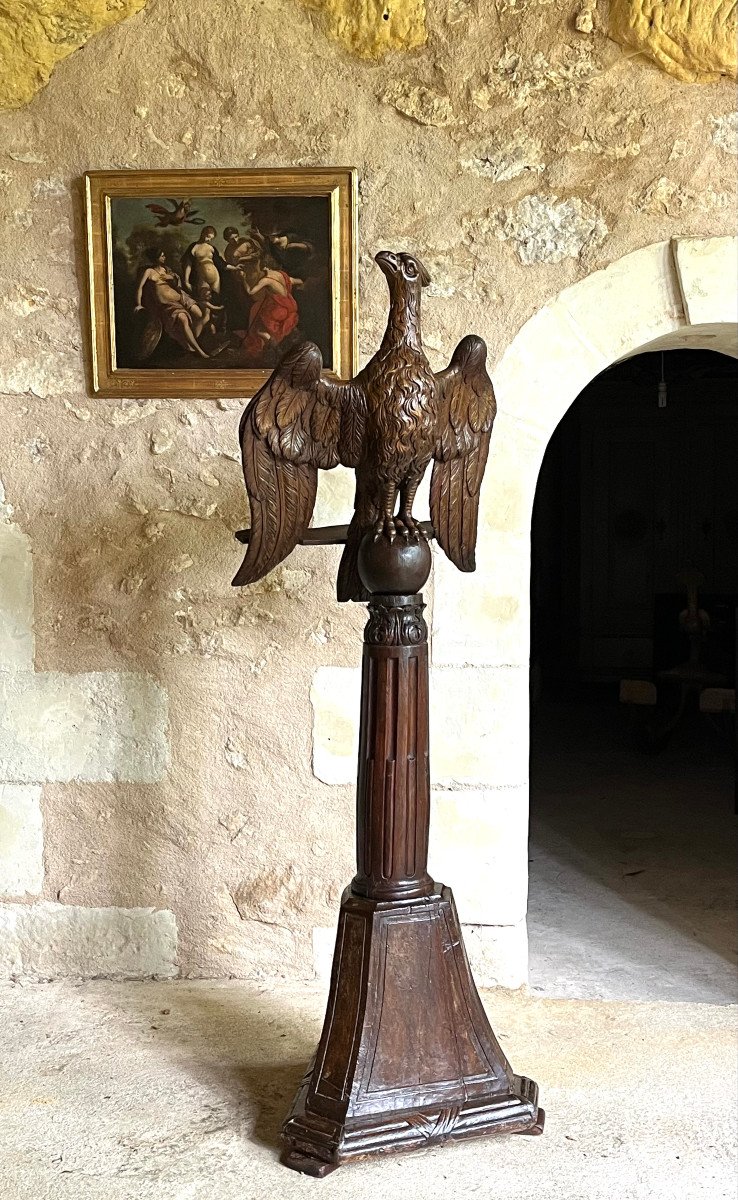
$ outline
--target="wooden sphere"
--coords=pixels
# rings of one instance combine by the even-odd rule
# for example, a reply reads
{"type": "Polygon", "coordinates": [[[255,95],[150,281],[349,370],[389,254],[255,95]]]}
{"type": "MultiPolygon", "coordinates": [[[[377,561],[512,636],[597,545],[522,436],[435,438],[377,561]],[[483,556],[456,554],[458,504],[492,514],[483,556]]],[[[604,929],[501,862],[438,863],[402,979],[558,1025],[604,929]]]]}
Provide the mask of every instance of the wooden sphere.
{"type": "Polygon", "coordinates": [[[377,540],[371,531],[363,536],[358,552],[358,571],[362,582],[369,592],[376,594],[404,595],[419,593],[430,575],[432,561],[431,550],[425,537],[421,535],[417,541],[408,541],[399,534],[392,543],[384,533],[377,540]]]}

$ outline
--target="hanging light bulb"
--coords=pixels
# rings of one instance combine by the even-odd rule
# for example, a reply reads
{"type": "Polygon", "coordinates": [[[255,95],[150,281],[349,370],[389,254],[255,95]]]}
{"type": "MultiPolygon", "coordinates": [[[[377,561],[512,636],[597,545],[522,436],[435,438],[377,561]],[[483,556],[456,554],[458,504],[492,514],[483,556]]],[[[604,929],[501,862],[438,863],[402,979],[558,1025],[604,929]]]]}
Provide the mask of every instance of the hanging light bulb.
{"type": "Polygon", "coordinates": [[[658,386],[658,409],[664,409],[667,407],[667,386],[665,378],[664,353],[662,350],[661,355],[661,377],[658,386]]]}

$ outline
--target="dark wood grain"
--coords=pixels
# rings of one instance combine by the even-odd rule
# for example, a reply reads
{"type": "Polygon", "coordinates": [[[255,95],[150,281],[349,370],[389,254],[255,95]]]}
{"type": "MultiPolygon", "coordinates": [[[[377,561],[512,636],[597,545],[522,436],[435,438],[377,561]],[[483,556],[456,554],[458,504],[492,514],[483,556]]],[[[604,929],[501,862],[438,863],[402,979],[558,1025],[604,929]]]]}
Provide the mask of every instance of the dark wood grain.
{"type": "Polygon", "coordinates": [[[427,630],[421,594],[401,591],[406,576],[424,581],[430,568],[430,554],[422,569],[404,556],[401,543],[389,548],[366,534],[359,557],[365,587],[373,580],[395,590],[372,594],[364,636],[357,797],[357,873],[342,899],[327,1011],[319,1046],[283,1128],[285,1165],[320,1178],[343,1163],[370,1155],[418,1148],[454,1139],[499,1132],[540,1133],[544,1118],[535,1083],[514,1074],[493,1033],[474,985],[451,890],[431,880],[427,868],[430,803],[427,630]]]}
{"type": "Polygon", "coordinates": [[[236,587],[255,582],[277,566],[299,543],[310,544],[310,525],[316,494],[318,469],[331,469],[340,463],[357,471],[354,515],[348,527],[337,582],[338,600],[366,600],[369,595],[361,580],[357,562],[358,547],[365,532],[412,541],[428,536],[427,526],[416,522],[412,512],[417,490],[430,463],[434,462],[430,494],[432,526],[440,546],[461,571],[474,571],[480,491],[496,409],[494,391],[486,369],[486,346],[478,336],[462,338],[445,370],[434,374],[423,350],[420,325],[421,290],[431,279],[422,264],[410,254],[382,251],[375,257],[388,282],[390,297],[388,323],[380,348],[354,380],[339,384],[323,377],[320,349],[305,342],[286,355],[243,413],[240,430],[243,470],[252,514],[246,556],[233,581],[236,587]]]}
{"type": "MultiPolygon", "coordinates": [[[[349,525],[333,525],[331,526],[309,527],[299,541],[299,545],[338,545],[347,543],[349,525]]],[[[427,540],[432,540],[435,536],[432,524],[429,520],[428,522],[419,522],[420,529],[427,540]]],[[[235,531],[234,538],[242,544],[248,544],[251,536],[251,528],[235,531]]]]}
{"type": "Polygon", "coordinates": [[[474,571],[479,499],[496,407],[482,340],[464,337],[444,372],[432,373],[420,336],[420,295],[430,277],[412,255],[383,252],[375,257],[390,286],[388,325],[379,350],[355,379],[339,385],[322,378],[320,351],[313,345],[301,345],[284,359],[244,411],[239,433],[252,527],[235,535],[248,549],[234,585],[253,583],[281,562],[297,544],[345,544],[337,580],[338,600],[369,600],[363,655],[357,799],[357,873],[342,899],[326,1017],[318,1048],[283,1128],[283,1163],[319,1178],[351,1159],[495,1132],[541,1133],[544,1117],[534,1082],[514,1074],[494,1035],[473,982],[451,891],[431,879],[427,867],[430,809],[428,640],[421,592],[432,566],[428,539],[433,536],[460,571],[474,571]],[[310,529],[319,471],[340,464],[356,470],[355,509],[350,525],[310,529]],[[416,523],[412,511],[417,489],[432,460],[431,523],[416,523]]]}

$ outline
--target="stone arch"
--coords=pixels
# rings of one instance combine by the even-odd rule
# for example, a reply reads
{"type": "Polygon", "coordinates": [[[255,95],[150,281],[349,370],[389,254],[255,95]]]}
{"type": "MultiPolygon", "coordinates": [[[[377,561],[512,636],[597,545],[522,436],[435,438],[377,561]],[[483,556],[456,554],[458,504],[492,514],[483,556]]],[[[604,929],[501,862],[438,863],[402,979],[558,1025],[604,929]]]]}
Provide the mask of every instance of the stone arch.
{"type": "MultiPolygon", "coordinates": [[[[493,372],[498,410],[480,520],[477,576],[463,586],[440,554],[436,554],[433,623],[434,686],[442,689],[458,675],[466,676],[461,695],[474,696],[473,711],[486,713],[482,722],[471,713],[467,724],[470,753],[476,754],[475,774],[456,778],[452,786],[484,788],[483,828],[464,842],[466,877],[484,882],[485,898],[469,918],[487,935],[488,947],[483,982],[519,986],[527,980],[526,909],[529,712],[528,679],[530,632],[530,531],[538,474],[550,438],[562,417],[588,382],[611,364],[645,350],[685,347],[715,349],[738,357],[738,239],[725,237],[663,241],[633,252],[562,291],[521,327],[493,372]],[[481,734],[484,744],[483,756],[477,748],[481,734]],[[480,756],[487,764],[479,771],[480,756]]],[[[471,799],[469,791],[456,791],[456,821],[471,799]]]]}

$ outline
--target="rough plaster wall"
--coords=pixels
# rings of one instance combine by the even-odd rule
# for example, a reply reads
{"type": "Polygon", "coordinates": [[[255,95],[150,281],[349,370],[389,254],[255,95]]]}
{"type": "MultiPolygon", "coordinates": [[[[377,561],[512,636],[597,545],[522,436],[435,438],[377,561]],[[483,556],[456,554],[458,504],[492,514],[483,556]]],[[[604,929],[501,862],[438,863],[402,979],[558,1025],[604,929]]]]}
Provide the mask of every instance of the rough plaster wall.
{"type": "Polygon", "coordinates": [[[56,64],[82,46],[94,34],[142,8],[147,0],[0,0],[0,62],[3,68],[0,74],[0,109],[22,107],[47,82],[56,64]]]}
{"type": "MultiPolygon", "coordinates": [[[[321,963],[342,887],[353,871],[353,790],[337,753],[328,783],[313,772],[311,688],[320,697],[322,670],[356,668],[363,612],[332,600],[338,550],[300,549],[265,582],[236,594],[228,585],[240,555],[231,535],[247,517],[236,449],[238,402],[117,402],[87,398],[84,371],[83,231],[77,179],[90,168],[356,164],[360,175],[361,295],[359,329],[362,356],[373,352],[385,320],[385,286],[370,257],[382,245],[419,252],[434,277],[424,301],[425,342],[435,366],[443,364],[460,335],[475,329],[488,340],[493,371],[516,330],[560,290],[636,248],[678,235],[717,235],[732,231],[735,161],[726,142],[733,91],[724,81],[693,89],[624,55],[595,24],[593,34],[577,32],[572,11],[527,0],[441,0],[427,5],[425,46],[366,62],[328,36],[325,13],[290,0],[214,0],[205,8],[151,0],[145,10],[104,32],[60,65],[31,106],[0,118],[0,171],[7,213],[0,251],[0,397],[4,418],[0,470],[10,507],[5,544],[18,565],[0,621],[0,642],[18,653],[2,670],[57,682],[63,710],[85,679],[104,674],[113,690],[129,685],[130,721],[141,717],[137,688],[150,687],[143,723],[168,741],[168,759],[146,775],[149,748],[133,745],[123,774],[98,761],[93,772],[30,778],[8,765],[3,809],[25,828],[0,876],[12,881],[3,912],[27,950],[8,949],[5,957],[30,974],[111,970],[109,928],[121,930],[123,970],[183,974],[309,976],[321,963]],[[60,968],[41,950],[40,927],[78,926],[86,912],[81,957],[58,936],[60,968]],[[29,546],[33,554],[35,659],[30,635],[29,546]],[[32,928],[17,913],[30,903],[38,909],[32,928]],[[120,909],[138,913],[129,929],[120,909]]],[[[459,738],[436,750],[435,856],[445,855],[483,979],[519,983],[525,974],[524,838],[519,859],[494,849],[510,802],[524,827],[526,728],[503,725],[489,728],[486,757],[459,738]],[[458,863],[470,815],[489,805],[488,900],[470,884],[465,898],[458,863]]],[[[512,463],[505,432],[515,415],[505,412],[498,423],[490,469],[511,481],[504,492],[486,483],[484,560],[475,579],[439,565],[434,606],[435,721],[463,732],[478,627],[490,631],[473,683],[495,714],[505,707],[504,673],[524,709],[527,625],[525,491],[514,484],[529,458],[519,435],[512,463]]],[[[343,520],[350,509],[350,480],[337,472],[321,485],[318,521],[343,520]]],[[[330,766],[318,699],[315,744],[330,766]]],[[[531,433],[530,463],[541,452],[531,433]]]]}

